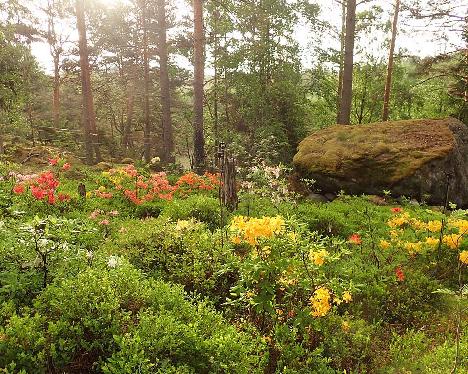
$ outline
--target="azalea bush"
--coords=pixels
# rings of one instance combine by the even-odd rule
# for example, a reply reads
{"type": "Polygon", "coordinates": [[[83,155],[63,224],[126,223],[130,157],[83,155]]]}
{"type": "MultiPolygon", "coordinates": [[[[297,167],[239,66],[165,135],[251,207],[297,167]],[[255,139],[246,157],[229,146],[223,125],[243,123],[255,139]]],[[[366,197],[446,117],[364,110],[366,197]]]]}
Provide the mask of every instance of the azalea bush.
{"type": "Polygon", "coordinates": [[[160,172],[149,175],[145,175],[141,173],[132,165],[127,166],[107,171],[102,173],[103,180],[103,184],[94,191],[89,193],[89,197],[94,196],[105,199],[110,199],[116,195],[123,196],[134,204],[139,205],[145,202],[152,201],[156,199],[172,200],[175,195],[182,197],[187,196],[194,192],[201,191],[214,191],[220,183],[218,176],[207,172],[203,176],[199,176],[193,172],[182,175],[174,184],[171,184],[165,172],[160,172]]]}
{"type": "Polygon", "coordinates": [[[11,373],[22,372],[244,372],[295,373],[391,372],[429,367],[440,372],[463,362],[466,300],[466,273],[468,266],[467,211],[399,203],[391,198],[339,196],[332,203],[320,204],[297,198],[289,192],[286,167],[261,165],[240,176],[240,205],[233,213],[221,208],[218,196],[219,180],[218,175],[185,173],[171,175],[126,165],[103,173],[53,157],[45,169],[27,170],[18,165],[0,166],[0,371],[11,373]],[[450,356],[436,365],[429,363],[445,354],[450,356]]]}
{"type": "MultiPolygon", "coordinates": [[[[334,268],[341,259],[350,254],[344,242],[321,236],[306,230],[304,225],[292,220],[285,220],[282,216],[255,218],[240,216],[234,216],[228,230],[236,255],[232,266],[238,269],[239,279],[237,283],[231,290],[231,297],[229,302],[239,314],[239,309],[247,311],[249,318],[267,338],[271,349],[276,351],[279,356],[288,354],[282,350],[295,349],[293,341],[298,338],[303,341],[302,348],[310,353],[321,346],[309,338],[317,319],[326,318],[333,314],[346,312],[347,304],[352,302],[354,292],[358,290],[349,279],[330,276],[329,267],[334,268]],[[281,348],[278,341],[290,341],[287,345],[281,348]],[[285,337],[294,333],[295,339],[285,337]]],[[[285,369],[293,363],[284,360],[286,355],[282,360],[285,369]]]]}

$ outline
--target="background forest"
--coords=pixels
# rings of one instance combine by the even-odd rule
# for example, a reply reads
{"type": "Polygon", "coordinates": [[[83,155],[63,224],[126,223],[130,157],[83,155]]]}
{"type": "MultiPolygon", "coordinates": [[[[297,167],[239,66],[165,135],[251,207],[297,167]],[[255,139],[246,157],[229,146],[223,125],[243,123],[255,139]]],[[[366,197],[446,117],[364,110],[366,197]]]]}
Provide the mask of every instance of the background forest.
{"type": "Polygon", "coordinates": [[[468,9],[467,0],[203,0],[0,0],[0,373],[202,374],[206,373],[273,374],[468,374],[468,9]]]}
{"type": "Polygon", "coordinates": [[[79,154],[90,163],[103,159],[111,160],[160,158],[169,164],[176,160],[185,166],[210,165],[216,144],[225,141],[241,162],[260,158],[273,163],[290,162],[299,141],[312,130],[336,123],[363,124],[387,119],[438,118],[453,116],[468,122],[467,93],[467,53],[466,4],[462,1],[350,1],[258,0],[246,2],[234,0],[194,1],[193,10],[189,3],[160,0],[128,0],[122,1],[90,0],[5,0],[0,8],[0,154],[17,144],[18,137],[36,142],[55,143],[79,154]],[[426,44],[425,53],[411,54],[419,43],[426,44]],[[429,34],[433,40],[432,47],[427,48],[429,34]]]}

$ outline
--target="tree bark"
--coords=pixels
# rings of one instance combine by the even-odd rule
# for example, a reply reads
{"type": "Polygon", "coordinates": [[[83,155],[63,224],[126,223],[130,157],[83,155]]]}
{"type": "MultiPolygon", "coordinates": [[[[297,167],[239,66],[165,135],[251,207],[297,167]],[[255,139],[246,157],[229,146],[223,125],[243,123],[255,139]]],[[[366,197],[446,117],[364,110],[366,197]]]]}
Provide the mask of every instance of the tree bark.
{"type": "Polygon", "coordinates": [[[204,38],[203,15],[203,5],[202,0],[193,0],[194,24],[194,79],[193,83],[194,95],[194,100],[193,104],[194,112],[193,116],[194,134],[194,168],[197,173],[203,173],[205,166],[205,151],[203,113],[204,86],[204,38]]]}
{"type": "Polygon", "coordinates": [[[122,141],[124,148],[128,151],[133,145],[131,133],[132,124],[133,120],[134,106],[134,96],[133,89],[129,89],[127,93],[126,116],[126,118],[123,133],[123,141],[122,141]]]}
{"type": "Polygon", "coordinates": [[[148,34],[147,21],[148,13],[147,0],[143,0],[142,5],[142,16],[143,38],[143,52],[144,74],[144,158],[145,162],[149,163],[151,159],[151,138],[150,140],[151,132],[150,116],[149,93],[150,84],[149,65],[148,38],[148,34]]]}
{"type": "Polygon", "coordinates": [[[53,101],[53,120],[55,128],[59,128],[60,124],[60,64],[59,66],[60,60],[60,54],[57,50],[53,56],[54,64],[54,78],[53,101]]]}
{"type": "Polygon", "coordinates": [[[356,10],[356,0],[348,0],[347,3],[346,26],[345,47],[345,52],[343,76],[343,85],[341,95],[340,110],[338,124],[350,125],[350,119],[352,100],[352,90],[353,68],[354,38],[355,40],[356,10]]]}
{"type": "Polygon", "coordinates": [[[342,20],[340,38],[340,61],[338,81],[337,100],[337,122],[339,122],[339,115],[340,111],[341,99],[343,83],[343,78],[344,58],[345,40],[346,18],[346,0],[342,0],[342,20]]]}
{"type": "Polygon", "coordinates": [[[158,0],[158,7],[159,45],[158,45],[160,61],[160,88],[162,111],[163,150],[163,161],[167,163],[171,163],[175,162],[173,129],[171,114],[171,107],[170,84],[168,68],[168,56],[167,35],[166,8],[165,10],[166,0],[158,0]]]}
{"type": "Polygon", "coordinates": [[[83,108],[83,126],[87,164],[91,164],[95,162],[100,162],[101,158],[99,148],[94,107],[92,90],[87,42],[85,16],[84,0],[76,0],[76,14],[77,28],[79,36],[79,48],[80,62],[83,108]]]}
{"type": "Polygon", "coordinates": [[[400,0],[396,0],[395,5],[395,9],[392,26],[392,34],[391,38],[389,56],[388,60],[387,73],[384,96],[382,119],[384,121],[388,121],[389,115],[389,106],[391,90],[392,80],[394,61],[394,52],[397,33],[398,18],[399,14],[400,6],[400,0]]]}

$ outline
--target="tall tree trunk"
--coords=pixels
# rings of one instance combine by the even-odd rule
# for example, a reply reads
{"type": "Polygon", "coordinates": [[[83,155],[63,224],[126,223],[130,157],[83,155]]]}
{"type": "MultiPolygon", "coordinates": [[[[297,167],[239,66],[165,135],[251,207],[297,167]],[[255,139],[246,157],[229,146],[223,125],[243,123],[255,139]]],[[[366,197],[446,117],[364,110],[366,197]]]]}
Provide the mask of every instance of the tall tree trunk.
{"type": "Polygon", "coordinates": [[[391,90],[392,80],[394,61],[394,52],[397,33],[398,18],[399,14],[400,6],[400,0],[396,0],[395,5],[395,9],[392,26],[392,35],[390,44],[390,48],[388,61],[386,82],[385,87],[383,108],[382,117],[382,121],[388,121],[389,115],[389,106],[391,90]]]}
{"type": "Polygon", "coordinates": [[[93,97],[91,83],[86,31],[84,0],[76,0],[76,12],[77,28],[79,36],[79,48],[80,62],[83,108],[83,124],[86,155],[87,163],[99,162],[101,158],[99,149],[98,138],[94,108],[93,97]]]}
{"type": "Polygon", "coordinates": [[[143,38],[143,52],[144,74],[144,158],[145,162],[149,163],[151,159],[151,129],[150,116],[149,93],[150,84],[149,63],[148,40],[148,30],[147,23],[148,13],[147,0],[143,0],[142,5],[142,16],[143,38]]]}
{"type": "Polygon", "coordinates": [[[60,126],[60,65],[59,67],[60,59],[60,54],[57,50],[53,56],[54,64],[54,77],[53,100],[53,117],[54,127],[57,128],[60,126]]]}
{"type": "Polygon", "coordinates": [[[3,155],[5,151],[4,149],[3,136],[3,131],[1,123],[0,125],[0,155],[3,155]]]}
{"type": "Polygon", "coordinates": [[[132,124],[133,120],[134,106],[134,95],[133,90],[131,87],[128,91],[127,95],[126,114],[126,118],[124,127],[123,132],[123,137],[122,144],[126,150],[129,150],[133,145],[131,133],[132,124]]]}
{"type": "Polygon", "coordinates": [[[162,111],[163,150],[164,150],[163,158],[164,162],[171,163],[175,162],[174,147],[174,142],[171,112],[171,106],[170,85],[168,67],[167,29],[166,12],[165,8],[166,4],[166,0],[158,0],[158,7],[159,45],[158,45],[160,61],[160,88],[162,111]]]}
{"type": "Polygon", "coordinates": [[[339,74],[338,78],[337,101],[337,122],[339,122],[339,117],[341,101],[342,90],[343,84],[343,79],[344,59],[345,39],[346,17],[346,0],[342,0],[341,4],[342,6],[342,20],[340,38],[340,57],[339,74]]]}
{"type": "Polygon", "coordinates": [[[202,173],[205,167],[205,150],[203,113],[204,85],[204,38],[203,15],[203,4],[202,0],[193,0],[194,24],[194,79],[193,83],[194,93],[194,100],[193,105],[194,113],[193,117],[194,133],[194,168],[197,173],[202,173]]]}
{"type": "Polygon", "coordinates": [[[218,24],[220,13],[216,7],[213,15],[214,19],[214,49],[213,53],[214,61],[214,119],[214,126],[213,130],[214,134],[215,146],[219,145],[219,99],[218,95],[219,75],[218,59],[219,53],[219,43],[218,24]]]}
{"type": "Polygon", "coordinates": [[[354,38],[355,39],[356,9],[356,0],[348,0],[347,3],[345,49],[344,67],[343,74],[343,85],[341,95],[340,111],[338,123],[347,125],[350,124],[350,119],[352,100],[352,90],[353,68],[354,38]]]}

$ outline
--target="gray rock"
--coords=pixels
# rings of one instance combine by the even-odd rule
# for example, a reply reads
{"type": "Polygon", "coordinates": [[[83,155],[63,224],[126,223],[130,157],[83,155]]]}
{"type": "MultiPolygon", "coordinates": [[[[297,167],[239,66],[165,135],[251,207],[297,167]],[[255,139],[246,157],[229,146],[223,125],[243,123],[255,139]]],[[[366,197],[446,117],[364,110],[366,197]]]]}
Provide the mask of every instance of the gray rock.
{"type": "Polygon", "coordinates": [[[316,187],[328,192],[337,192],[343,189],[352,195],[369,194],[379,195],[384,190],[391,190],[393,196],[405,196],[422,202],[428,195],[427,203],[435,205],[444,204],[447,186],[449,186],[449,200],[461,207],[468,207],[468,126],[453,118],[438,120],[427,119],[376,123],[352,126],[335,125],[315,132],[301,142],[293,161],[297,171],[302,177],[316,179],[316,187]]]}
{"type": "Polygon", "coordinates": [[[336,199],[337,197],[337,195],[333,193],[328,192],[324,194],[324,196],[328,201],[332,201],[336,199]]]}
{"type": "Polygon", "coordinates": [[[315,202],[325,203],[329,201],[326,197],[320,194],[314,193],[310,193],[307,197],[307,199],[312,201],[315,202]]]}

